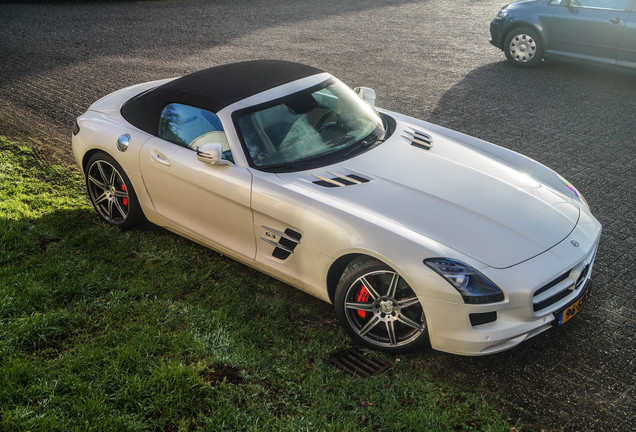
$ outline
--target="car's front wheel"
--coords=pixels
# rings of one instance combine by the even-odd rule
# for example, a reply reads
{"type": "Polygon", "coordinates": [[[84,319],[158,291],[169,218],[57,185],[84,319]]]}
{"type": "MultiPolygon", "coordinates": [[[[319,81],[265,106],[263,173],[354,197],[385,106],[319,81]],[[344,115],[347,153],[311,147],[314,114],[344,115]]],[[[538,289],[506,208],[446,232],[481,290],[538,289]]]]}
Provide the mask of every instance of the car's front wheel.
{"type": "Polygon", "coordinates": [[[507,59],[512,65],[523,67],[533,67],[541,61],[543,54],[543,44],[537,32],[533,29],[529,27],[519,27],[511,31],[506,38],[504,42],[504,51],[507,59]]]}
{"type": "Polygon", "coordinates": [[[109,155],[103,152],[97,152],[90,157],[86,165],[86,182],[89,198],[99,216],[108,223],[124,229],[138,225],[144,218],[143,213],[132,185],[128,177],[119,163],[109,155]]]}
{"type": "Polygon", "coordinates": [[[369,257],[361,257],[351,262],[344,271],[339,281],[334,301],[338,319],[348,333],[356,342],[371,348],[395,353],[409,351],[422,346],[428,341],[428,335],[424,311],[416,295],[406,281],[396,272],[384,263],[369,257]]]}

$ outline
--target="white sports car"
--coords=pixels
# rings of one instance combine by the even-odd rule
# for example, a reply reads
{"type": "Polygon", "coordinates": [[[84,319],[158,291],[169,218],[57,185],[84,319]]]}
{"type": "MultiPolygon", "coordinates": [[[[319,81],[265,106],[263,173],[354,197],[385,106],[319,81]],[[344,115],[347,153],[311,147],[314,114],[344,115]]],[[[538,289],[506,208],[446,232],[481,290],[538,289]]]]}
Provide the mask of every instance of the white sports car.
{"type": "Polygon", "coordinates": [[[218,66],[182,77],[140,84],[114,92],[97,101],[75,121],[72,141],[75,158],[85,175],[88,193],[98,214],[108,223],[128,229],[145,219],[209,247],[335,305],[336,316],[355,342],[391,352],[411,350],[429,342],[434,349],[465,355],[482,355],[503,351],[554,326],[560,326],[578,312],[586,299],[601,227],[578,191],[556,172],[515,152],[426,122],[374,107],[375,92],[365,87],[352,90],[331,75],[313,67],[290,62],[263,60],[218,66]]]}

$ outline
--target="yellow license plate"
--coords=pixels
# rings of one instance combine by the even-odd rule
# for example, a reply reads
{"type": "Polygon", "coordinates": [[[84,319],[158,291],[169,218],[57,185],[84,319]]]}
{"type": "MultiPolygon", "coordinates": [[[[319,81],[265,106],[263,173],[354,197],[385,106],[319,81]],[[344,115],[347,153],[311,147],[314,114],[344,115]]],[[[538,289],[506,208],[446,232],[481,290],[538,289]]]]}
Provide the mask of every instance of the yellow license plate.
{"type": "Polygon", "coordinates": [[[590,297],[591,290],[588,289],[581,298],[580,298],[574,303],[559,313],[557,317],[558,321],[557,326],[561,326],[562,325],[574,316],[579,312],[590,297]]]}

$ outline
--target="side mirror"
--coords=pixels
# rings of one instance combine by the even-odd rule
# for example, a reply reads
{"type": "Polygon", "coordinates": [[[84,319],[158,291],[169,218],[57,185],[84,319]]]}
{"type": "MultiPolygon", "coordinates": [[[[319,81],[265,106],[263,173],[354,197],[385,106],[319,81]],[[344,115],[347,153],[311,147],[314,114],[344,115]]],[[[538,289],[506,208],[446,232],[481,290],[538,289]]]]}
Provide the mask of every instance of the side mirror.
{"type": "Polygon", "coordinates": [[[218,143],[206,143],[197,148],[197,159],[202,162],[211,164],[224,165],[232,165],[229,161],[222,159],[222,152],[223,154],[222,144],[218,143]]]}
{"type": "Polygon", "coordinates": [[[355,93],[373,107],[375,107],[375,104],[376,94],[374,90],[370,88],[366,87],[356,87],[354,90],[355,93]]]}

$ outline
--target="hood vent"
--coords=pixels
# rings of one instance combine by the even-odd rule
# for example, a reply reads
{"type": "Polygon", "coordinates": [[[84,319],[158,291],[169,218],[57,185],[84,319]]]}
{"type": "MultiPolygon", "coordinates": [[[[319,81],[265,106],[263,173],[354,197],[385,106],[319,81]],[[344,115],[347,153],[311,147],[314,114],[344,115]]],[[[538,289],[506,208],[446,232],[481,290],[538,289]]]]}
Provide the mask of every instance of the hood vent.
{"type": "Polygon", "coordinates": [[[325,187],[342,187],[360,184],[365,183],[370,181],[370,180],[355,174],[351,174],[343,175],[331,172],[328,173],[336,177],[328,178],[313,174],[318,180],[313,182],[314,184],[325,187]]]}
{"type": "Polygon", "coordinates": [[[402,137],[410,140],[412,145],[419,148],[426,150],[430,150],[432,148],[432,144],[433,140],[431,136],[422,132],[405,130],[405,132],[411,136],[402,136],[402,137]]]}

